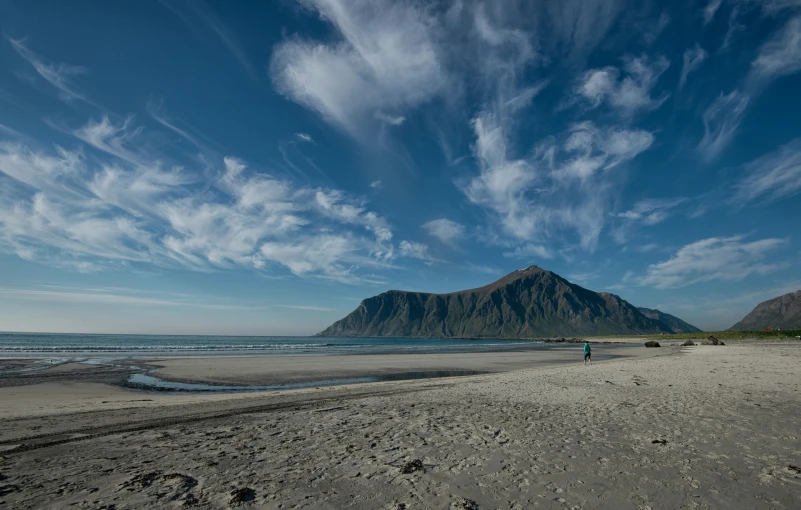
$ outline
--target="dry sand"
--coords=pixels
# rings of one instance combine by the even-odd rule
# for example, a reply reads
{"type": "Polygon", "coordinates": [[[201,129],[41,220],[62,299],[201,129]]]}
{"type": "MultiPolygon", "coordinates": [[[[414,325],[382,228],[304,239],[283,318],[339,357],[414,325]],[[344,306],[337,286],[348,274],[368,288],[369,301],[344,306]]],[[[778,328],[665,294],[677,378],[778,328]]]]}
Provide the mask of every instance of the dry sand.
{"type": "MultiPolygon", "coordinates": [[[[115,389],[115,399],[155,399],[173,405],[145,405],[125,401],[115,409],[32,415],[18,409],[15,418],[0,416],[0,499],[10,508],[167,508],[191,505],[200,508],[223,508],[239,504],[268,508],[639,508],[801,508],[801,345],[787,344],[737,345],[685,348],[680,355],[606,361],[589,367],[579,363],[460,378],[368,384],[267,394],[195,396],[154,395],[115,389]]],[[[33,402],[44,389],[30,384],[27,390],[33,402]]],[[[0,403],[14,389],[0,389],[0,403]]]]}

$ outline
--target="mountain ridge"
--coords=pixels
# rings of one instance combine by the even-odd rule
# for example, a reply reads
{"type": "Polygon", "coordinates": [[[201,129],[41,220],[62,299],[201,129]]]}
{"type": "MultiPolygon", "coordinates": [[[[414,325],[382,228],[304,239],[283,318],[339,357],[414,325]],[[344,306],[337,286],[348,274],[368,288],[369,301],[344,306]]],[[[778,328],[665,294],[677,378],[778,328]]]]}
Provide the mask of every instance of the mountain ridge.
{"type": "Polygon", "coordinates": [[[673,333],[690,333],[701,332],[702,330],[692,325],[673,315],[661,311],[657,309],[653,309],[642,307],[638,307],[638,310],[645,316],[659,321],[669,326],[673,333]]]}
{"type": "Polygon", "coordinates": [[[581,335],[647,334],[672,333],[671,326],[646,316],[635,307],[617,295],[605,292],[597,293],[574,284],[552,272],[533,265],[511,273],[482,287],[440,294],[391,290],[366,299],[351,313],[320,332],[318,336],[444,337],[499,338],[581,335]]]}
{"type": "Polygon", "coordinates": [[[761,302],[741,320],[729,329],[742,331],[755,330],[761,330],[765,328],[782,329],[801,329],[801,290],[789,293],[761,302]]]}

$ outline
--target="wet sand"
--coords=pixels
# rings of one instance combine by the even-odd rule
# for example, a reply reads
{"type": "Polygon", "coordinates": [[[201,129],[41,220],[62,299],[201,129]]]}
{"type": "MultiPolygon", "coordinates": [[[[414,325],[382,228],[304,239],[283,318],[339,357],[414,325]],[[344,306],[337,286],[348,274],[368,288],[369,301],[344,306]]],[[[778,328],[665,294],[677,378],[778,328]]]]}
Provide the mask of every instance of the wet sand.
{"type": "MultiPolygon", "coordinates": [[[[162,379],[173,381],[240,385],[245,384],[277,384],[289,382],[318,381],[415,372],[420,374],[452,371],[503,372],[550,365],[564,365],[581,363],[583,359],[582,344],[574,344],[533,350],[493,352],[329,356],[288,356],[233,358],[173,358],[147,361],[149,365],[159,369],[153,374],[162,379]]],[[[669,349],[657,350],[643,348],[639,346],[621,345],[596,345],[593,349],[593,356],[598,362],[619,357],[639,357],[669,354],[669,349]]]]}
{"type": "MultiPolygon", "coordinates": [[[[602,361],[591,366],[558,364],[469,377],[379,383],[256,394],[218,395],[171,395],[131,391],[98,383],[84,383],[50,396],[53,407],[72,394],[84,394],[87,404],[80,412],[44,407],[10,417],[0,412],[0,499],[10,508],[171,508],[175,507],[224,508],[242,505],[266,508],[654,508],[798,508],[801,504],[801,344],[742,344],[661,350],[678,354],[602,361]],[[92,407],[93,399],[109,400],[113,408],[92,407]],[[103,385],[112,389],[113,398],[101,396],[103,385]]],[[[5,404],[10,391],[53,393],[54,386],[34,385],[0,388],[0,402],[5,404]]]]}

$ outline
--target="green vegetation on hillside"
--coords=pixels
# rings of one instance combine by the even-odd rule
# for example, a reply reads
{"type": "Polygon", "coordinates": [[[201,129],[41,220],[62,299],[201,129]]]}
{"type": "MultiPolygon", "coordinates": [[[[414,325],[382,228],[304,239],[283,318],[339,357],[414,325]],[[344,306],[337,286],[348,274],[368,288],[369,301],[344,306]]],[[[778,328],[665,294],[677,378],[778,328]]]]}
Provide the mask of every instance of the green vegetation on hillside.
{"type": "Polygon", "coordinates": [[[721,340],[732,339],[776,339],[797,337],[801,334],[801,330],[783,330],[779,331],[775,330],[773,331],[728,331],[688,333],[664,335],[650,335],[646,338],[665,339],[665,340],[680,339],[705,339],[711,335],[721,340]]]}

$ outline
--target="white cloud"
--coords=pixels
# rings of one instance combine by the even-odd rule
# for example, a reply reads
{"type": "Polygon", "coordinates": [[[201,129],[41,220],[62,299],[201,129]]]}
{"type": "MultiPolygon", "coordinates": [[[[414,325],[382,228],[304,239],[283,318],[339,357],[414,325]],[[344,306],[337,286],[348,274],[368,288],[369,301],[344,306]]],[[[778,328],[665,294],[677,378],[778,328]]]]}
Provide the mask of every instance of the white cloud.
{"type": "Polygon", "coordinates": [[[735,204],[759,199],[764,202],[769,202],[789,197],[801,192],[801,138],[797,138],[773,152],[765,155],[745,165],[746,177],[736,184],[734,195],[730,201],[735,204]]]}
{"type": "Polygon", "coordinates": [[[427,233],[427,234],[437,238],[445,244],[454,245],[464,237],[466,230],[464,225],[451,220],[445,218],[428,221],[421,226],[427,233]]]}
{"type": "Polygon", "coordinates": [[[665,261],[648,266],[646,274],[638,279],[640,285],[650,286],[660,289],[677,288],[703,282],[718,281],[739,281],[753,274],[764,275],[781,268],[781,265],[764,263],[766,254],[788,244],[786,239],[771,238],[749,242],[743,242],[744,236],[740,235],[724,238],[709,238],[689,244],[679,249],[674,256],[665,261]]]}
{"type": "Polygon", "coordinates": [[[588,121],[571,127],[561,144],[552,139],[538,146],[531,157],[515,159],[509,157],[506,139],[507,135],[492,115],[484,114],[473,121],[477,139],[474,151],[479,163],[480,174],[461,186],[464,192],[473,203],[486,207],[496,215],[505,233],[518,242],[528,242],[546,237],[556,228],[573,229],[579,235],[581,247],[590,250],[594,248],[604,224],[605,211],[608,206],[608,173],[649,148],[653,141],[653,135],[649,132],[616,128],[599,128],[588,121]]]}
{"type": "Polygon", "coordinates": [[[314,143],[315,143],[313,139],[309,134],[303,133],[296,133],[295,135],[297,139],[303,142],[314,143]]]}
{"type": "Polygon", "coordinates": [[[85,158],[81,150],[69,151],[58,147],[49,152],[35,151],[19,143],[0,142],[0,248],[28,259],[83,271],[96,270],[113,265],[150,264],[208,270],[244,267],[267,272],[280,265],[296,274],[356,282],[364,267],[390,267],[395,257],[392,228],[384,218],[369,210],[364,201],[334,189],[303,187],[248,168],[244,161],[229,156],[217,161],[203,160],[201,168],[165,167],[163,157],[141,140],[142,130],[132,126],[132,118],[119,125],[104,117],[73,132],[77,138],[102,151],[100,158],[85,158]]]}
{"type": "Polygon", "coordinates": [[[403,256],[427,261],[431,259],[428,246],[422,243],[403,240],[399,244],[399,248],[403,256]]]}
{"type": "Polygon", "coordinates": [[[318,112],[328,121],[357,136],[364,136],[370,120],[380,114],[396,120],[402,117],[396,113],[424,103],[440,92],[446,80],[435,39],[436,28],[424,11],[415,4],[398,2],[358,0],[346,2],[338,0],[306,0],[306,4],[334,27],[340,39],[335,43],[325,44],[297,39],[287,40],[274,49],[271,67],[273,81],[280,92],[295,101],[318,112]]]}
{"type": "Polygon", "coordinates": [[[679,84],[679,89],[682,89],[686,83],[688,75],[698,69],[703,62],[707,57],[706,51],[697,44],[694,48],[689,49],[684,52],[683,58],[683,62],[679,84]]]}
{"type": "Polygon", "coordinates": [[[585,98],[593,108],[605,103],[625,116],[629,116],[639,112],[655,110],[667,100],[668,94],[664,93],[655,98],[651,98],[651,91],[660,77],[670,65],[668,60],[663,57],[653,60],[645,56],[638,58],[626,57],[623,67],[627,75],[620,80],[620,70],[615,67],[608,67],[589,70],[583,76],[576,92],[585,98]]]}

